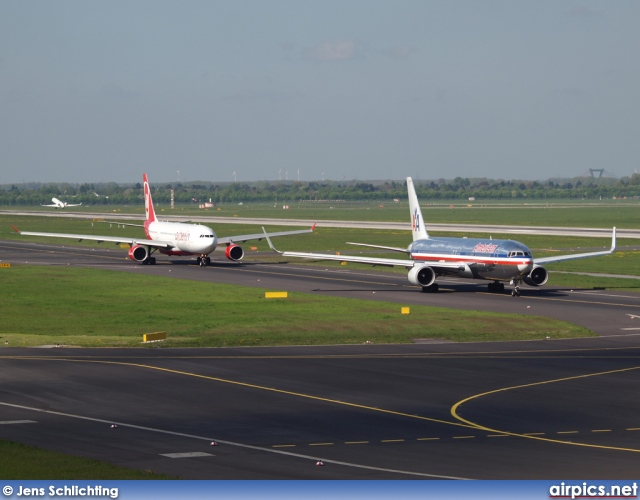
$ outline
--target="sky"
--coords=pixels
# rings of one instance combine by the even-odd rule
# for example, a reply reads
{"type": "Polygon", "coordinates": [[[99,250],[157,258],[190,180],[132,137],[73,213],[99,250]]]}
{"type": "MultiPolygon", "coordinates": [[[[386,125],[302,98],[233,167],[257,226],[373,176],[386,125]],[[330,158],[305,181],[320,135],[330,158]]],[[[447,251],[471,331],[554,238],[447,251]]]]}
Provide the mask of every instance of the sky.
{"type": "Polygon", "coordinates": [[[601,167],[619,177],[632,175],[640,166],[640,3],[636,0],[163,0],[88,0],[28,1],[0,0],[0,184],[31,182],[140,182],[144,171],[152,182],[198,181],[227,182],[298,180],[452,179],[456,177],[532,180],[577,176],[601,167]]]}

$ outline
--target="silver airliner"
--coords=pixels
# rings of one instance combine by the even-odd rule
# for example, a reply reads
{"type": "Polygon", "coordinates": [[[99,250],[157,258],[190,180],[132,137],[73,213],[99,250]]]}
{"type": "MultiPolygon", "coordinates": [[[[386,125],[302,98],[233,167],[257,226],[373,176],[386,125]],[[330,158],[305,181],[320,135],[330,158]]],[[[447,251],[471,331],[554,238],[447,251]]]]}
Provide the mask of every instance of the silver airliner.
{"type": "Polygon", "coordinates": [[[408,281],[414,285],[420,286],[423,292],[433,292],[438,290],[437,277],[450,276],[463,278],[489,280],[488,291],[501,292],[505,289],[504,283],[508,282],[513,286],[512,295],[519,296],[521,282],[534,286],[542,286],[548,282],[548,272],[543,265],[567,260],[608,255],[615,251],[616,241],[616,228],[613,227],[611,249],[604,251],[563,255],[541,258],[534,258],[530,249],[519,241],[478,238],[430,237],[425,226],[412,179],[407,177],[407,184],[413,241],[407,248],[400,248],[347,242],[349,244],[405,253],[410,259],[402,259],[280,251],[275,248],[267,236],[270,248],[286,257],[295,257],[320,260],[333,260],[385,266],[400,266],[408,269],[408,281]]]}

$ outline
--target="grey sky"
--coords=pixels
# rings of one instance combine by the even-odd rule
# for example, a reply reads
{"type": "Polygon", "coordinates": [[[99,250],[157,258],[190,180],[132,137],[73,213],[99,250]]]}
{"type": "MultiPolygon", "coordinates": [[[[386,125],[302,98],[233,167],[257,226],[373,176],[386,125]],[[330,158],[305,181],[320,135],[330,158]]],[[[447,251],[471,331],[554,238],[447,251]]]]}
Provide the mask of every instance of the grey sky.
{"type": "Polygon", "coordinates": [[[186,180],[232,181],[266,180],[299,179],[378,179],[480,177],[511,179],[541,179],[576,176],[592,168],[605,168],[618,176],[631,175],[640,165],[640,57],[640,3],[636,0],[531,0],[358,0],[26,1],[0,0],[0,184],[19,182],[137,182],[145,170],[154,182],[186,180]]]}

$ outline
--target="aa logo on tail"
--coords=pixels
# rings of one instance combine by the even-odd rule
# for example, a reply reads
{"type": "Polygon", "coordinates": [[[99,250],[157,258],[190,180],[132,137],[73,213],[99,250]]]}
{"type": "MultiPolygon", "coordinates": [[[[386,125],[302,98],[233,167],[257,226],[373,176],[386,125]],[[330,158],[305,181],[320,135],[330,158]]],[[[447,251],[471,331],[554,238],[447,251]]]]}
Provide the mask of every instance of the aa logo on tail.
{"type": "Polygon", "coordinates": [[[417,209],[413,212],[412,219],[412,231],[419,231],[420,229],[420,215],[417,209]]]}

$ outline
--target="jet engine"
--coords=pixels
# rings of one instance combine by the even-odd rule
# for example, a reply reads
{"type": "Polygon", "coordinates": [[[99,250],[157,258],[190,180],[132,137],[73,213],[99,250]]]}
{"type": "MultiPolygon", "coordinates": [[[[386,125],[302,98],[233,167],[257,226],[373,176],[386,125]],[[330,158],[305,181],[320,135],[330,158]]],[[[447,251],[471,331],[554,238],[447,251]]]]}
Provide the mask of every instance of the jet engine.
{"type": "Polygon", "coordinates": [[[416,266],[411,269],[408,274],[408,279],[411,284],[420,286],[425,287],[431,286],[435,281],[436,275],[432,268],[428,266],[416,266]]]}
{"type": "Polygon", "coordinates": [[[145,262],[148,257],[148,251],[146,247],[138,245],[132,245],[129,250],[128,255],[130,259],[139,262],[145,262]]]}
{"type": "Polygon", "coordinates": [[[547,283],[548,279],[548,274],[547,270],[543,267],[539,266],[534,266],[534,267],[528,276],[524,277],[523,280],[527,285],[534,286],[541,286],[547,283]]]}
{"type": "Polygon", "coordinates": [[[225,252],[225,256],[230,260],[234,261],[238,261],[242,259],[244,255],[243,249],[239,245],[231,244],[227,246],[225,252]]]}

